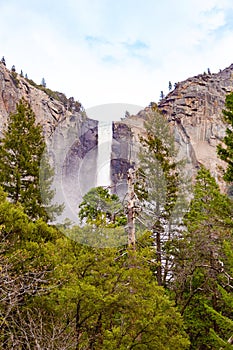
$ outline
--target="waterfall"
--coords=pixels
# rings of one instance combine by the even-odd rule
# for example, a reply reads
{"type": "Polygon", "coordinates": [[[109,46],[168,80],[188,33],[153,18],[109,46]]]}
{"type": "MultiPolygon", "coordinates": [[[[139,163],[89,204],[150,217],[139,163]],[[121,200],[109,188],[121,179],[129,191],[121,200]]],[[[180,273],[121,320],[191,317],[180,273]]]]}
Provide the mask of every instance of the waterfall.
{"type": "Polygon", "coordinates": [[[98,126],[98,144],[97,167],[97,177],[96,186],[110,186],[111,184],[110,172],[111,158],[112,135],[112,121],[99,121],[98,126]]]}

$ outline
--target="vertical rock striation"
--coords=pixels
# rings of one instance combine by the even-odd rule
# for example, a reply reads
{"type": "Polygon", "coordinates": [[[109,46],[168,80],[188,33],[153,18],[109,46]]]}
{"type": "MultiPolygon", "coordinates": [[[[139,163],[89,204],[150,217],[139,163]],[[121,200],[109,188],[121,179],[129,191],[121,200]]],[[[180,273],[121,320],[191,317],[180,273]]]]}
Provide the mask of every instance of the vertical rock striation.
{"type": "MultiPolygon", "coordinates": [[[[216,147],[221,141],[224,136],[226,127],[222,118],[222,110],[225,104],[225,95],[233,90],[233,64],[216,74],[202,74],[195,76],[177,84],[174,90],[169,93],[164,99],[159,102],[158,107],[162,113],[166,116],[169,123],[173,126],[174,130],[175,139],[179,149],[179,157],[186,159],[190,169],[195,173],[199,165],[204,164],[224,189],[224,185],[221,182],[221,167],[226,166],[217,156],[216,147]]],[[[116,188],[120,177],[125,179],[127,170],[136,162],[136,151],[140,145],[133,145],[138,143],[140,137],[143,133],[143,119],[147,109],[139,112],[136,116],[132,116],[114,124],[114,139],[112,155],[112,180],[116,188]]]]}
{"type": "Polygon", "coordinates": [[[56,191],[56,200],[60,203],[65,202],[68,208],[64,214],[64,217],[70,217],[69,212],[73,211],[72,218],[77,218],[77,206],[81,197],[90,186],[94,186],[95,182],[96,166],[96,151],[98,140],[98,122],[87,117],[81,104],[76,101],[72,97],[68,99],[64,94],[52,91],[25,78],[14,72],[8,70],[3,63],[0,63],[0,136],[7,123],[8,116],[16,111],[16,105],[22,97],[29,103],[36,116],[36,121],[42,125],[48,148],[49,157],[53,163],[55,171],[55,181],[53,185],[56,191]]]}
{"type": "Polygon", "coordinates": [[[176,140],[180,147],[181,153],[186,156],[194,167],[200,163],[204,165],[209,169],[216,180],[220,180],[220,172],[219,167],[225,166],[217,156],[216,147],[221,141],[224,136],[226,127],[222,117],[222,110],[225,104],[225,96],[233,90],[233,64],[217,74],[203,74],[195,76],[177,84],[175,89],[166,96],[159,104],[159,109],[167,116],[168,120],[174,127],[176,140]]]}

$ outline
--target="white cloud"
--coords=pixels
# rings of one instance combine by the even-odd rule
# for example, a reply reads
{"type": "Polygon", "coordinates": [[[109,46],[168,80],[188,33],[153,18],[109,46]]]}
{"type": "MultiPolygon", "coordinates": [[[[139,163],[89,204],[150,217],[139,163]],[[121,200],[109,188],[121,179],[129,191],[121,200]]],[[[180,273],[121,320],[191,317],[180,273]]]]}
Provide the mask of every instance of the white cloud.
{"type": "Polygon", "coordinates": [[[187,2],[167,0],[162,3],[151,0],[144,2],[137,0],[118,1],[102,0],[74,0],[51,2],[42,0],[36,4],[28,0],[19,1],[9,0],[4,4],[0,4],[0,30],[1,54],[5,56],[8,68],[15,64],[18,71],[22,70],[39,84],[44,76],[48,87],[64,92],[68,96],[73,96],[87,107],[105,103],[131,103],[145,106],[152,101],[157,101],[161,90],[168,91],[168,81],[177,82],[202,72],[208,68],[215,71],[230,64],[233,56],[232,40],[233,32],[232,21],[233,5],[231,0],[191,0],[187,2]]]}

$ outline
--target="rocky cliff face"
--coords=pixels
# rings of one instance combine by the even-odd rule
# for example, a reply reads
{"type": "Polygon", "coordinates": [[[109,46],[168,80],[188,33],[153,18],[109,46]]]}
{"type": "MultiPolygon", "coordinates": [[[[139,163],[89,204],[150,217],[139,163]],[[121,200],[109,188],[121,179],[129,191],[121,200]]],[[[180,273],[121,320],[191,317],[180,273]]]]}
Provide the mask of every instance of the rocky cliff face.
{"type": "Polygon", "coordinates": [[[26,79],[15,72],[7,69],[3,63],[0,63],[0,131],[2,131],[10,113],[14,113],[16,110],[16,106],[20,99],[23,98],[28,101],[36,116],[37,122],[42,125],[47,139],[59,124],[63,122],[68,123],[78,121],[84,121],[85,115],[81,103],[75,101],[72,97],[68,99],[64,94],[52,91],[40,85],[35,84],[32,80],[26,79]]]}
{"type": "MultiPolygon", "coordinates": [[[[216,74],[203,74],[195,76],[177,84],[175,89],[168,94],[158,105],[161,112],[166,115],[168,122],[172,124],[174,131],[176,141],[179,148],[179,157],[186,158],[194,173],[200,163],[205,165],[211,172],[218,182],[221,176],[220,166],[224,168],[225,164],[217,157],[216,150],[216,145],[220,142],[224,135],[226,127],[222,119],[222,110],[224,107],[226,94],[233,91],[233,65],[216,74]]],[[[114,129],[118,135],[114,138],[118,140],[118,144],[113,149],[113,158],[117,155],[118,159],[122,158],[127,159],[128,166],[132,165],[136,159],[130,156],[129,145],[133,143],[133,138],[138,140],[138,134],[143,133],[143,117],[147,109],[139,114],[121,122],[114,123],[114,129]],[[125,128],[128,128],[128,141],[121,141],[125,139],[125,128]],[[134,129],[137,123],[138,128],[134,129]],[[128,125],[132,123],[132,128],[128,125]]],[[[112,181],[114,181],[116,171],[112,170],[112,181]]],[[[118,171],[118,178],[125,176],[118,171]]]]}
{"type": "Polygon", "coordinates": [[[144,120],[143,116],[138,115],[136,116],[131,116],[125,119],[121,122],[113,122],[113,137],[112,144],[111,167],[111,179],[114,193],[117,193],[120,198],[124,197],[127,190],[127,172],[129,168],[134,167],[137,163],[137,155],[139,150],[140,144],[139,139],[142,134],[143,136],[144,129],[144,125],[143,127],[144,120]]]}
{"type": "Polygon", "coordinates": [[[176,88],[170,93],[159,103],[159,107],[162,113],[166,115],[168,119],[174,126],[176,134],[176,139],[181,148],[188,148],[188,156],[193,164],[198,163],[204,164],[208,168],[209,168],[217,180],[219,176],[219,166],[224,166],[217,156],[216,151],[216,147],[223,137],[225,133],[226,126],[223,121],[222,116],[222,110],[224,107],[226,94],[233,91],[233,65],[216,74],[202,74],[186,80],[177,84],[176,88]]]}
{"type": "Polygon", "coordinates": [[[67,99],[64,94],[46,89],[45,87],[36,85],[33,81],[26,79],[15,72],[9,71],[2,62],[0,65],[0,137],[7,122],[8,115],[16,111],[16,105],[22,97],[31,104],[30,105],[36,116],[36,121],[42,125],[48,147],[48,152],[55,169],[55,179],[56,201],[61,203],[65,202],[73,208],[67,210],[75,210],[74,217],[77,218],[77,205],[80,200],[81,195],[79,190],[81,187],[84,193],[89,182],[94,184],[96,171],[96,158],[98,138],[98,122],[87,117],[81,104],[72,98],[67,99]],[[88,158],[90,153],[93,156],[90,162],[85,161],[85,167],[83,160],[88,158]]]}
{"type": "MultiPolygon", "coordinates": [[[[37,85],[32,81],[24,78],[15,72],[10,71],[0,62],[0,135],[3,129],[9,114],[15,111],[19,99],[23,98],[29,102],[36,115],[38,123],[42,125],[49,146],[51,157],[57,165],[57,170],[63,185],[69,189],[73,201],[77,202],[75,198],[77,192],[72,189],[80,187],[83,195],[86,189],[86,183],[95,183],[98,136],[98,122],[87,118],[81,104],[72,98],[67,99],[64,94],[58,93],[37,85]]],[[[224,106],[226,94],[233,91],[233,65],[216,74],[203,74],[195,76],[177,84],[175,89],[171,92],[159,103],[158,107],[173,127],[176,141],[179,148],[180,157],[186,158],[191,169],[196,170],[199,164],[203,164],[209,169],[218,181],[220,177],[219,166],[225,166],[218,158],[216,152],[216,146],[221,140],[224,135],[226,127],[222,119],[222,110],[224,106]]],[[[120,122],[113,123],[113,134],[111,168],[111,178],[115,192],[120,194],[125,193],[126,186],[127,170],[137,162],[137,155],[139,147],[139,139],[144,131],[143,124],[146,108],[135,116],[131,116],[120,122]]]]}
{"type": "Polygon", "coordinates": [[[37,122],[41,124],[45,133],[46,141],[54,146],[54,148],[63,143],[67,147],[76,149],[76,154],[82,159],[92,148],[97,146],[97,130],[98,122],[87,118],[81,104],[73,99],[72,97],[68,99],[64,94],[52,91],[40,85],[36,85],[32,80],[26,79],[15,72],[8,70],[3,63],[0,63],[0,135],[7,122],[8,115],[16,111],[16,105],[22,97],[29,103],[36,116],[37,122]],[[76,146],[79,145],[78,151],[76,146]]]}

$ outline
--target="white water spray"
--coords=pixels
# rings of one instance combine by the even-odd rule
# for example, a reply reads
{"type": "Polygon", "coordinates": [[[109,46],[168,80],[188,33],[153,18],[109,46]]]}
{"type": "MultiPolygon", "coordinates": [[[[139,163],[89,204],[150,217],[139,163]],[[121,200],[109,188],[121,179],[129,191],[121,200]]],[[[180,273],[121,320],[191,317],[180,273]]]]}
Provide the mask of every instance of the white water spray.
{"type": "Polygon", "coordinates": [[[98,145],[97,168],[97,177],[96,186],[110,186],[111,184],[110,170],[111,166],[111,157],[112,135],[112,121],[99,121],[98,126],[98,145]]]}

